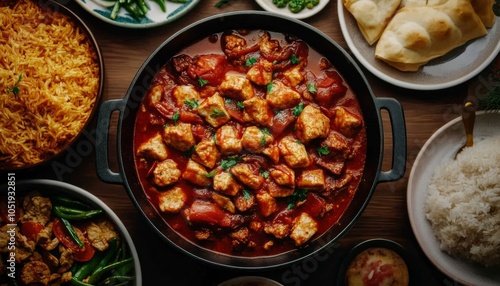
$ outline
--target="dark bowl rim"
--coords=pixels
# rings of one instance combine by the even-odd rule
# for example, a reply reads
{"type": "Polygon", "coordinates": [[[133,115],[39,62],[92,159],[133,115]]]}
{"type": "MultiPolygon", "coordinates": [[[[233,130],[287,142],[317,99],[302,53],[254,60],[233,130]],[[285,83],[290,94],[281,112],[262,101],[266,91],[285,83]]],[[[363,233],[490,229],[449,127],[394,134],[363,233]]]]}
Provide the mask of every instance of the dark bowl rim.
{"type": "Polygon", "coordinates": [[[409,276],[409,286],[413,286],[420,285],[416,282],[419,278],[416,272],[415,265],[415,259],[413,255],[406,248],[400,244],[392,240],[383,238],[374,238],[367,240],[363,241],[351,248],[348,252],[345,257],[343,257],[340,265],[337,277],[337,286],[348,286],[345,281],[345,277],[348,268],[350,264],[353,260],[357,256],[364,251],[371,248],[384,248],[393,251],[402,258],[405,263],[406,264],[409,276]]]}

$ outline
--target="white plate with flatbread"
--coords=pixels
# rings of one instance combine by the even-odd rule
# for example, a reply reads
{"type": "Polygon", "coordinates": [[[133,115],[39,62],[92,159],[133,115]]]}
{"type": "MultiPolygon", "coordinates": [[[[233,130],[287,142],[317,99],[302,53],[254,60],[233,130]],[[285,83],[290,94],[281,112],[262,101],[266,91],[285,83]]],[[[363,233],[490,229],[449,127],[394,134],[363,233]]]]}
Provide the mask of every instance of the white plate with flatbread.
{"type": "Polygon", "coordinates": [[[400,87],[417,90],[434,90],[448,88],[462,83],[470,79],[475,76],[485,68],[496,56],[500,50],[500,25],[497,20],[492,28],[488,29],[488,35],[474,40],[460,47],[455,49],[443,56],[433,60],[415,72],[403,72],[375,58],[375,45],[371,46],[368,44],[360,31],[354,18],[340,0],[338,2],[338,13],[340,26],[344,37],[352,53],[365,68],[379,78],[387,82],[400,87]]]}

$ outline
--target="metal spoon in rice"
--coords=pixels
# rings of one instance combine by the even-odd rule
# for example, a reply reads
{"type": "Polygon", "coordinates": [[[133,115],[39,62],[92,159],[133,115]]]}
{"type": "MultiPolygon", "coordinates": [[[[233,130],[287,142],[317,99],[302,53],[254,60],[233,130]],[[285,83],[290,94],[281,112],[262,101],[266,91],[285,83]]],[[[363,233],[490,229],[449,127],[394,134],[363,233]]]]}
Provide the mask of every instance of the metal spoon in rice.
{"type": "Polygon", "coordinates": [[[466,142],[465,143],[457,152],[455,156],[455,159],[459,153],[466,147],[472,147],[473,145],[473,132],[475,121],[475,109],[474,105],[472,101],[468,101],[464,104],[462,112],[462,121],[464,126],[466,138],[466,142]]]}

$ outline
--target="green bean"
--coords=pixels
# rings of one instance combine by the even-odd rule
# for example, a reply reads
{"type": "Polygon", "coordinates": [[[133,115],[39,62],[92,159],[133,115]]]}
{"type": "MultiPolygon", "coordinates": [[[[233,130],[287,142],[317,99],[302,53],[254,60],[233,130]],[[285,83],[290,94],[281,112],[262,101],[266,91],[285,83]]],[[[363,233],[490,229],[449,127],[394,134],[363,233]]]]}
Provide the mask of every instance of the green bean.
{"type": "Polygon", "coordinates": [[[121,7],[121,3],[120,2],[122,1],[116,1],[114,5],[113,6],[112,10],[110,14],[110,18],[113,19],[113,20],[117,18],[119,11],[121,7]]]}
{"type": "Polygon", "coordinates": [[[167,10],[165,0],[155,0],[155,1],[160,7],[163,12],[167,12],[165,11],[167,10]]]}
{"type": "Polygon", "coordinates": [[[93,270],[91,275],[87,283],[94,284],[101,278],[102,272],[100,272],[102,268],[106,267],[109,262],[113,259],[118,249],[118,239],[115,237],[109,241],[109,246],[107,250],[104,252],[106,253],[102,259],[100,261],[95,269],[93,270]]]}
{"type": "Polygon", "coordinates": [[[71,282],[72,285],[77,286],[94,286],[91,284],[89,284],[78,280],[74,277],[72,277],[71,282]]]}
{"type": "Polygon", "coordinates": [[[93,274],[94,275],[99,277],[99,276],[103,275],[109,271],[113,270],[117,270],[117,271],[121,268],[133,263],[133,258],[129,258],[122,260],[108,265],[100,269],[93,274]]]}
{"type": "Polygon", "coordinates": [[[142,14],[145,15],[148,13],[149,9],[148,5],[146,4],[144,0],[136,0],[137,5],[142,14]]]}
{"type": "Polygon", "coordinates": [[[71,208],[87,210],[91,209],[90,205],[87,204],[77,200],[72,199],[67,197],[59,196],[55,196],[51,198],[51,200],[52,204],[66,207],[71,208]]]}
{"type": "Polygon", "coordinates": [[[124,3],[123,6],[132,16],[139,20],[143,18],[145,16],[141,13],[143,12],[135,6],[134,6],[130,3],[124,3]]]}
{"type": "Polygon", "coordinates": [[[61,217],[61,220],[68,231],[70,235],[80,248],[84,247],[84,244],[78,236],[75,231],[73,227],[70,222],[66,219],[61,217]]]}
{"type": "Polygon", "coordinates": [[[117,276],[112,276],[108,277],[98,284],[96,285],[112,285],[116,286],[121,285],[128,285],[130,280],[131,281],[135,279],[135,277],[133,276],[123,276],[115,275],[117,276]]]}
{"type": "Polygon", "coordinates": [[[58,217],[63,218],[67,220],[83,220],[93,218],[99,215],[104,211],[100,209],[85,211],[67,208],[60,206],[54,206],[53,209],[54,212],[58,217]]]}
{"type": "Polygon", "coordinates": [[[97,252],[91,260],[81,266],[76,272],[73,276],[73,278],[79,281],[81,281],[87,277],[94,271],[104,255],[104,252],[97,252]]]}

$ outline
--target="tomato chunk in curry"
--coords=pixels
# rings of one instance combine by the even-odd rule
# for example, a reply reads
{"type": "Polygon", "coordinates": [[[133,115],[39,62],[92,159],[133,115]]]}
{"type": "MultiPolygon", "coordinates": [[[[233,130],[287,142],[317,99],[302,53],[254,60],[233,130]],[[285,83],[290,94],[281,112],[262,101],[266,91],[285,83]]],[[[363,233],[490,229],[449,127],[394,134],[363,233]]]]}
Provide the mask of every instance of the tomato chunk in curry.
{"type": "Polygon", "coordinates": [[[134,144],[136,168],[145,193],[158,212],[171,227],[185,238],[205,248],[232,255],[251,256],[273,255],[302,247],[317,238],[338,221],[351,201],[362,176],[366,154],[366,138],[365,125],[358,100],[331,62],[296,37],[267,31],[231,30],[211,36],[186,48],[165,63],[153,78],[137,115],[134,133],[134,144]]]}

